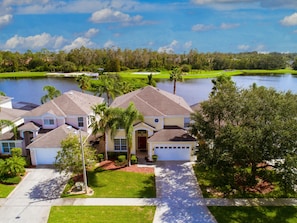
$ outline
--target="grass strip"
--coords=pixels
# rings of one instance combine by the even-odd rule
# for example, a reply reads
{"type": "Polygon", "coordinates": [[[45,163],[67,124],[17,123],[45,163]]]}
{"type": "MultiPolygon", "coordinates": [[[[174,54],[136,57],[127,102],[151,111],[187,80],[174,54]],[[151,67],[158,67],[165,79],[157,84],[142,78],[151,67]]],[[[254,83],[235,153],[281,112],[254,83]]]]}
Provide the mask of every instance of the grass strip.
{"type": "Polygon", "coordinates": [[[213,206],[208,208],[216,219],[218,223],[276,223],[297,223],[297,206],[260,206],[238,207],[234,206],[230,207],[224,207],[213,206]]]}
{"type": "Polygon", "coordinates": [[[48,218],[48,223],[61,223],[59,222],[68,223],[119,223],[117,222],[126,223],[152,223],[156,207],[152,206],[55,206],[51,208],[49,219],[48,218]]]}

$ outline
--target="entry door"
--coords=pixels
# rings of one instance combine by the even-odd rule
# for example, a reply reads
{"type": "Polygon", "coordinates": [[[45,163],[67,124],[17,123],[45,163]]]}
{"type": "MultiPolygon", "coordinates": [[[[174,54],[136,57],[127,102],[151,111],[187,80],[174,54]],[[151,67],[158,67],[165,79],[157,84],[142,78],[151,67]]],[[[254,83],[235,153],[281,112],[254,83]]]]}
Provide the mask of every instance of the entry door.
{"type": "Polygon", "coordinates": [[[141,150],[147,150],[147,140],[145,136],[139,136],[138,139],[138,149],[141,150]]]}

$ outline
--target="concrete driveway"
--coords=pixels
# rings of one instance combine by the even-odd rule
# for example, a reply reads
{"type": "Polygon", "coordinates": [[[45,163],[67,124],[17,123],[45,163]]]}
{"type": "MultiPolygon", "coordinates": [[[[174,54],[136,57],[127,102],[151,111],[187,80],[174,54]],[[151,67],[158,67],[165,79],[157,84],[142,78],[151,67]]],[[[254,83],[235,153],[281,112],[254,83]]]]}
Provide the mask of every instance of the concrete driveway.
{"type": "Polygon", "coordinates": [[[191,162],[158,162],[157,166],[155,170],[156,178],[157,196],[160,203],[158,206],[155,214],[154,223],[196,223],[215,223],[216,221],[206,206],[204,202],[202,194],[197,182],[192,166],[191,162]]]}
{"type": "Polygon", "coordinates": [[[53,169],[49,168],[37,168],[35,169],[28,169],[27,174],[23,180],[5,200],[1,202],[0,213],[0,222],[11,223],[17,222],[22,223],[45,223],[47,222],[51,205],[54,201],[54,199],[59,198],[62,191],[67,181],[66,176],[60,174],[53,169]]]}

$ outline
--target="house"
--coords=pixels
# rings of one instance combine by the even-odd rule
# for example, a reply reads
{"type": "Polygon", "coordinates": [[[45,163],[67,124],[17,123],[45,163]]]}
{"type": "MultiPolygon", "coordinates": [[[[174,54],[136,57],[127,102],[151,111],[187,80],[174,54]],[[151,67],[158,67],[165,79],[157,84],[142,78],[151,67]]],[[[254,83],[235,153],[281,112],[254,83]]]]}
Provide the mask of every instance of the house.
{"type": "Polygon", "coordinates": [[[23,116],[25,124],[19,128],[20,134],[24,140],[27,149],[31,157],[31,161],[33,165],[53,164],[62,138],[66,138],[68,130],[65,126],[72,126],[72,131],[76,131],[79,129],[85,134],[90,134],[91,132],[90,126],[91,122],[91,117],[93,114],[92,106],[103,103],[104,99],[103,98],[71,90],[36,108],[28,112],[23,116]]]}
{"type": "Polygon", "coordinates": [[[23,142],[19,135],[14,132],[13,128],[17,127],[23,124],[25,120],[21,117],[28,111],[17,109],[13,109],[12,106],[12,101],[11,103],[12,98],[4,96],[0,96],[0,118],[1,122],[6,121],[10,122],[12,124],[9,124],[5,123],[1,124],[0,135],[0,154],[5,155],[9,155],[11,149],[17,147],[22,148],[23,146],[23,142]]]}
{"type": "MultiPolygon", "coordinates": [[[[151,86],[148,86],[118,97],[112,102],[111,107],[127,108],[132,101],[136,108],[144,117],[144,121],[135,123],[132,139],[132,146],[131,153],[141,157],[145,156],[151,159],[153,155],[158,155],[158,160],[162,161],[169,160],[182,160],[186,161],[190,160],[196,146],[196,139],[187,133],[187,128],[190,122],[190,115],[193,111],[185,101],[184,99],[178,96],[151,86]]],[[[107,149],[111,152],[122,152],[127,151],[127,147],[124,129],[120,129],[112,139],[109,134],[107,141],[107,149]]]]}

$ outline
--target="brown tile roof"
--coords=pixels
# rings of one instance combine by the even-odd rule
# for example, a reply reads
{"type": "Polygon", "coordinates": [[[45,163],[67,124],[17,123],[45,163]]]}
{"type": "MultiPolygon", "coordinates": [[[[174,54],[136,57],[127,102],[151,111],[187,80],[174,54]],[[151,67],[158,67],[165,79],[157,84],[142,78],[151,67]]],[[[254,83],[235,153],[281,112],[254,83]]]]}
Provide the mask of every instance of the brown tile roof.
{"type": "Polygon", "coordinates": [[[18,128],[19,131],[31,131],[36,130],[36,131],[40,129],[41,127],[42,126],[37,126],[36,124],[32,122],[27,122],[29,123],[26,123],[23,125],[19,127],[18,128]]]}
{"type": "Polygon", "coordinates": [[[173,129],[169,128],[170,129],[163,129],[157,132],[152,136],[148,139],[148,142],[173,142],[192,141],[196,141],[196,139],[189,135],[184,129],[178,128],[173,129]]]}
{"type": "MultiPolygon", "coordinates": [[[[32,143],[27,146],[28,149],[33,148],[61,148],[61,143],[68,135],[69,134],[77,134],[79,137],[79,131],[76,129],[72,127],[65,124],[45,134],[43,134],[39,137],[36,138],[32,143]]],[[[85,137],[89,134],[87,133],[82,131],[82,136],[85,137]]]]}
{"type": "Polygon", "coordinates": [[[151,86],[145,87],[124,95],[120,96],[115,99],[111,105],[111,107],[119,107],[124,108],[128,107],[129,103],[133,102],[135,106],[142,115],[147,116],[159,116],[182,115],[188,115],[192,112],[192,110],[182,97],[178,96],[151,86]]]}
{"type": "Polygon", "coordinates": [[[91,106],[98,104],[103,103],[103,98],[83,93],[76,91],[72,90],[67,92],[66,92],[60,96],[44,104],[43,104],[27,113],[26,116],[32,117],[33,116],[40,116],[44,114],[45,113],[49,113],[53,114],[57,116],[63,116],[65,117],[71,115],[86,115],[90,114],[92,110],[91,106]]]}
{"type": "Polygon", "coordinates": [[[8,120],[14,122],[20,119],[21,119],[21,118],[27,111],[17,109],[5,108],[1,107],[0,112],[0,120],[8,120]]]}
{"type": "Polygon", "coordinates": [[[190,106],[193,111],[201,111],[201,104],[199,103],[195,103],[197,104],[194,104],[190,106]]]}

